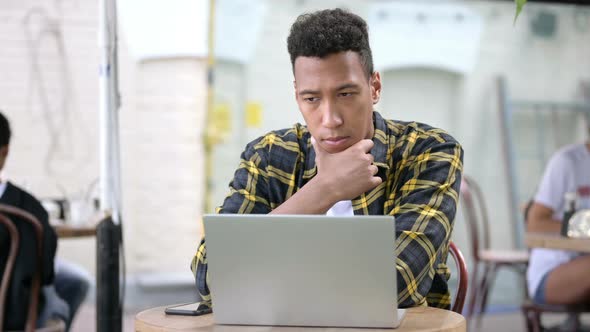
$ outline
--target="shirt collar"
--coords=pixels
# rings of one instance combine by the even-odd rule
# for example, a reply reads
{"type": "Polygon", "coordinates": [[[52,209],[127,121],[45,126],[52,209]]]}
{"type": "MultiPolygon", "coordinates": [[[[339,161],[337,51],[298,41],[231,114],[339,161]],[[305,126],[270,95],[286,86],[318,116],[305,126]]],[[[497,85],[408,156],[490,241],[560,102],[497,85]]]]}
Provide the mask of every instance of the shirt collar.
{"type": "Polygon", "coordinates": [[[4,194],[6,190],[7,186],[7,182],[5,181],[0,180],[0,196],[1,198],[4,194]]]}
{"type": "MultiPolygon", "coordinates": [[[[375,146],[371,150],[374,160],[374,165],[381,169],[388,170],[389,166],[387,162],[387,154],[388,146],[387,127],[386,122],[378,112],[374,111],[373,115],[374,132],[372,140],[375,146]]],[[[315,151],[311,143],[311,135],[308,131],[304,137],[307,141],[307,150],[305,162],[305,170],[303,176],[304,179],[311,179],[317,174],[317,168],[315,164],[315,151]]]]}

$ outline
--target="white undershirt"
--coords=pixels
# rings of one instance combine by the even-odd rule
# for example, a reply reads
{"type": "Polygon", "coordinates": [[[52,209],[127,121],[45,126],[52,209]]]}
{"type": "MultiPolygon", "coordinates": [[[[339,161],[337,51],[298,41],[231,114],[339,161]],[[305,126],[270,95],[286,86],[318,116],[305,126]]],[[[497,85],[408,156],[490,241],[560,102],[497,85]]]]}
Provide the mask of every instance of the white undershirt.
{"type": "Polygon", "coordinates": [[[1,181],[0,179],[0,197],[2,197],[5,191],[7,186],[7,182],[5,181],[1,181]]]}
{"type": "Polygon", "coordinates": [[[349,200],[345,201],[340,201],[333,205],[326,213],[327,216],[353,216],[354,212],[352,206],[352,202],[349,200]]]}

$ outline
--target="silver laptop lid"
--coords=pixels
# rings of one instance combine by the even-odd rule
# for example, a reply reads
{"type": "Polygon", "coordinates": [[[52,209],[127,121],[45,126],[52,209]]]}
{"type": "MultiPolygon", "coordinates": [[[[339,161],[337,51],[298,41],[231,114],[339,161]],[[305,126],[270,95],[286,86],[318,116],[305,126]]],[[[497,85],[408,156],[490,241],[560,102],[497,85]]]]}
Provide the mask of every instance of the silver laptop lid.
{"type": "Polygon", "coordinates": [[[398,326],[395,256],[395,231],[394,218],[389,216],[367,216],[333,217],[313,215],[204,215],[204,224],[206,236],[208,269],[215,321],[220,324],[366,327],[380,327],[391,328],[398,326]]]}

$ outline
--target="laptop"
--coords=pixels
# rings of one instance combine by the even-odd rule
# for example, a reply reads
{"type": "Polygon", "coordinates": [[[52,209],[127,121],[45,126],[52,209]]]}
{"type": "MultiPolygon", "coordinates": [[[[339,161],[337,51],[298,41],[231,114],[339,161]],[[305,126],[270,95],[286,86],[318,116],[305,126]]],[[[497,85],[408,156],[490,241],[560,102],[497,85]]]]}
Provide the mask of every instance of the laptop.
{"type": "Polygon", "coordinates": [[[203,217],[207,244],[207,258],[214,319],[217,324],[303,326],[330,327],[394,328],[399,326],[405,311],[397,308],[395,237],[395,227],[394,218],[390,216],[351,216],[295,215],[252,215],[220,214],[203,217]]]}

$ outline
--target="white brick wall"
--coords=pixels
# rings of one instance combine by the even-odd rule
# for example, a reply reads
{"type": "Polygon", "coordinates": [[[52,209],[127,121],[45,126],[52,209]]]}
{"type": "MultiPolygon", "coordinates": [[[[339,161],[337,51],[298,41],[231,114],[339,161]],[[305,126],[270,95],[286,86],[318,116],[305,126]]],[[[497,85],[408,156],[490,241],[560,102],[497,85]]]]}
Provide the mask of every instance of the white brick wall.
{"type": "MultiPolygon", "coordinates": [[[[58,1],[0,1],[0,109],[10,118],[14,134],[5,174],[16,183],[23,184],[40,197],[61,195],[58,185],[71,195],[84,190],[98,175],[98,73],[99,52],[97,39],[98,19],[98,1],[58,1]],[[54,35],[44,34],[37,48],[41,76],[32,76],[33,67],[23,19],[30,14],[28,26],[36,37],[42,29],[61,32],[64,48],[63,57],[58,51],[54,35]],[[49,107],[44,107],[37,88],[43,80],[49,107]],[[68,97],[67,107],[61,107],[63,97],[68,97]],[[63,88],[64,78],[69,82],[69,90],[63,88]],[[55,147],[52,155],[46,156],[53,143],[55,147]],[[69,70],[65,76],[61,70],[65,64],[69,70]],[[50,132],[56,132],[59,136],[51,137],[50,132]]],[[[203,174],[202,125],[206,108],[206,72],[204,59],[180,59],[154,60],[138,63],[128,54],[123,33],[120,37],[120,79],[123,106],[120,113],[123,195],[123,219],[125,227],[126,253],[129,274],[148,272],[167,272],[189,274],[188,265],[200,237],[198,220],[202,210],[203,174]]],[[[95,267],[95,239],[78,239],[59,241],[59,256],[78,262],[94,273],[95,267]]]]}
{"type": "Polygon", "coordinates": [[[202,210],[203,196],[203,149],[201,143],[206,100],[205,71],[204,63],[190,59],[147,61],[138,65],[136,75],[136,103],[130,103],[128,112],[122,111],[121,116],[123,132],[123,174],[127,217],[131,224],[126,235],[137,244],[131,244],[136,255],[136,269],[142,271],[186,271],[199,239],[198,222],[202,210]]]}

